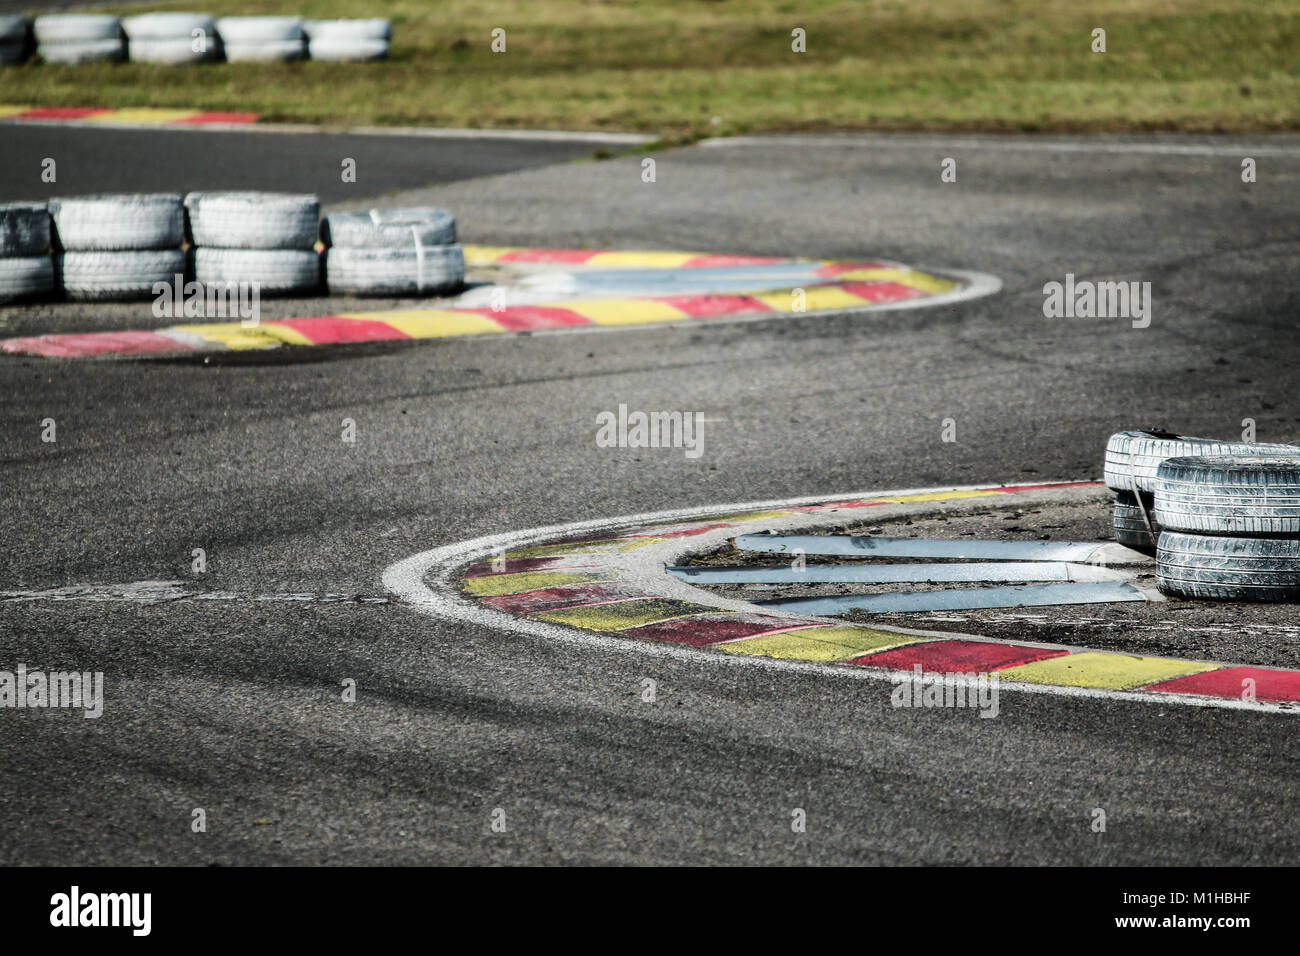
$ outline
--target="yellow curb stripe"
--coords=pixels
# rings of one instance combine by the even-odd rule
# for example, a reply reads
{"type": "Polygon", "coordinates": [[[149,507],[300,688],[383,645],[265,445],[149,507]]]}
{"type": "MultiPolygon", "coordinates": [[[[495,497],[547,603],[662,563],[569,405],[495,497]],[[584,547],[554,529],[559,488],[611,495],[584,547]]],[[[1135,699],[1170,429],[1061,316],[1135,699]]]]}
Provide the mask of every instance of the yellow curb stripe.
{"type": "Polygon", "coordinates": [[[932,639],[857,626],[827,626],[805,628],[747,638],[715,645],[718,649],[731,653],[778,658],[825,662],[839,661],[890,648],[932,639]]]}
{"type": "Polygon", "coordinates": [[[413,338],[422,339],[504,332],[503,327],[487,317],[473,313],[447,310],[398,310],[398,311],[364,313],[343,313],[340,317],[372,321],[379,321],[413,338]]]}
{"type": "Polygon", "coordinates": [[[13,116],[28,112],[36,108],[31,106],[0,105],[0,118],[13,116]]]}
{"type": "Polygon", "coordinates": [[[1103,652],[1087,651],[995,671],[998,679],[1048,685],[1119,690],[1129,690],[1172,678],[1218,669],[1224,665],[1212,663],[1155,657],[1142,657],[1103,652]]]}
{"type": "Polygon", "coordinates": [[[233,350],[263,349],[276,347],[281,343],[277,338],[266,333],[261,325],[244,329],[241,323],[217,323],[174,326],[172,330],[195,335],[208,342],[221,344],[233,350]]]}
{"type": "Polygon", "coordinates": [[[599,571],[580,572],[543,571],[493,574],[464,579],[463,590],[467,593],[478,597],[499,596],[567,584],[591,583],[609,579],[609,575],[599,571]]]}
{"type": "Polygon", "coordinates": [[[167,124],[198,115],[201,111],[190,109],[145,108],[121,108],[105,113],[86,116],[84,120],[88,122],[100,123],[167,124]]]}
{"type": "Polygon", "coordinates": [[[488,265],[493,264],[502,257],[510,253],[518,251],[517,247],[484,246],[463,244],[462,251],[467,265],[488,265]]]}
{"type": "Polygon", "coordinates": [[[586,261],[583,265],[601,267],[652,268],[679,268],[691,260],[699,258],[700,254],[696,253],[645,251],[609,251],[598,253],[586,261]]]}
{"type": "Polygon", "coordinates": [[[660,598],[646,598],[538,613],[529,617],[596,631],[617,631],[667,620],[716,612],[716,608],[692,603],[660,598]]]}
{"type": "Polygon", "coordinates": [[[891,268],[875,268],[849,271],[835,275],[835,280],[841,282],[874,281],[891,281],[931,293],[949,292],[957,284],[953,281],[911,269],[891,268]]]}
{"type": "Polygon", "coordinates": [[[528,546],[506,552],[506,559],[513,559],[582,553],[600,554],[626,552],[667,540],[661,537],[647,537],[643,538],[615,539],[575,542],[564,542],[547,545],[528,546]]]}
{"type": "MultiPolygon", "coordinates": [[[[832,309],[853,307],[863,305],[866,300],[843,289],[833,286],[819,287],[813,286],[805,289],[804,310],[809,312],[832,309]]],[[[795,300],[792,289],[758,294],[752,297],[763,302],[776,311],[787,313],[794,312],[795,300]]]]}
{"type": "Polygon", "coordinates": [[[667,303],[651,299],[607,299],[590,301],[572,301],[548,304],[548,307],[567,309],[589,319],[596,325],[628,325],[680,320],[689,317],[687,313],[667,303]]]}
{"type": "Polygon", "coordinates": [[[279,324],[273,321],[268,321],[256,327],[268,336],[286,345],[300,345],[309,346],[317,343],[293,327],[279,324]]]}
{"type": "Polygon", "coordinates": [[[893,503],[903,503],[927,501],[941,501],[992,496],[1004,493],[999,489],[991,489],[987,490],[967,491],[953,491],[871,499],[872,500],[893,503]]]}
{"type": "Polygon", "coordinates": [[[775,510],[771,511],[744,513],[732,513],[716,515],[711,515],[700,520],[703,522],[744,522],[762,520],[768,520],[785,517],[795,514],[795,510],[775,510]]]}

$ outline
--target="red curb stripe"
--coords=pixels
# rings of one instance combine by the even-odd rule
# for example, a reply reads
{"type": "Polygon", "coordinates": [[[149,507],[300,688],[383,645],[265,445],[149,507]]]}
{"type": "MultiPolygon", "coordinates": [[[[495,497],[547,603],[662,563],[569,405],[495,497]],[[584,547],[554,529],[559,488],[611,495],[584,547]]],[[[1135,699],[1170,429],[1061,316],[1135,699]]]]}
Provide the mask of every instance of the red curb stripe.
{"type": "Polygon", "coordinates": [[[814,270],[815,275],[833,277],[848,272],[870,269],[898,268],[890,264],[874,261],[867,262],[843,262],[829,263],[814,270]]]}
{"type": "Polygon", "coordinates": [[[245,124],[257,122],[259,114],[250,112],[205,112],[173,121],[177,125],[228,124],[245,124]]]}
{"type": "Polygon", "coordinates": [[[568,309],[540,306],[511,306],[497,312],[491,309],[455,309],[454,311],[471,312],[489,318],[508,331],[532,331],[589,325],[593,324],[590,319],[572,310],[568,309]]]}
{"type": "Polygon", "coordinates": [[[700,647],[731,640],[806,627],[808,623],[758,614],[743,613],[709,614],[647,624],[621,631],[624,635],[700,647]]]}
{"type": "Polygon", "coordinates": [[[706,294],[660,297],[656,297],[654,301],[666,303],[693,317],[703,317],[750,312],[772,312],[773,308],[760,300],[747,296],[706,294]]]}
{"type": "Polygon", "coordinates": [[[191,346],[155,332],[126,330],[115,332],[74,333],[10,339],[0,342],[0,351],[7,353],[54,357],[86,357],[109,353],[126,354],[158,354],[191,350],[191,346]]]}
{"type": "Polygon", "coordinates": [[[698,256],[683,263],[681,268],[722,267],[777,264],[793,260],[785,257],[773,257],[715,254],[698,256]]]}
{"type": "Polygon", "coordinates": [[[848,660],[848,664],[910,671],[919,664],[924,672],[959,673],[982,673],[1068,654],[1066,650],[1035,648],[1019,645],[983,642],[955,639],[944,639],[872,653],[848,660]]]}
{"type": "Polygon", "coordinates": [[[873,303],[898,301],[929,296],[931,293],[893,281],[846,282],[838,286],[845,291],[873,303]]]}
{"type": "Polygon", "coordinates": [[[1255,696],[1257,700],[1277,702],[1300,702],[1300,672],[1244,666],[1224,668],[1172,679],[1147,686],[1145,690],[1159,692],[1192,694],[1225,698],[1243,699],[1243,681],[1248,678],[1255,681],[1255,696]]]}
{"type": "Polygon", "coordinates": [[[409,335],[381,321],[331,316],[267,320],[261,324],[269,326],[282,326],[294,329],[317,345],[342,343],[410,339],[409,335]]]}
{"type": "Polygon", "coordinates": [[[623,600],[643,597],[640,591],[628,585],[612,584],[577,584],[542,588],[513,594],[482,597],[481,601],[503,611],[526,614],[607,603],[623,600]]]}
{"type": "Polygon", "coordinates": [[[499,256],[495,261],[502,262],[543,262],[584,263],[596,255],[600,254],[601,250],[561,249],[518,249],[499,256]]]}
{"type": "Polygon", "coordinates": [[[491,561],[473,564],[464,574],[466,578],[487,576],[499,573],[515,573],[542,570],[581,570],[596,567],[592,565],[573,565],[563,563],[572,559],[567,556],[561,555],[506,560],[495,567],[491,561]]]}
{"type": "Polygon", "coordinates": [[[47,107],[30,110],[16,115],[14,119],[75,119],[113,112],[113,110],[106,108],[68,107],[47,107]]]}

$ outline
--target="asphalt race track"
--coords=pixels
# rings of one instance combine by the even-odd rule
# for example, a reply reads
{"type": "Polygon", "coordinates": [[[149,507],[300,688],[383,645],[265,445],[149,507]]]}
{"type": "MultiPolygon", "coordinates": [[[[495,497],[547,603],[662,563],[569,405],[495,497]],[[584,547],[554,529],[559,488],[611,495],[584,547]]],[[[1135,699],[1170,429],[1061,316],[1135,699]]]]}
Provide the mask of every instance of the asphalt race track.
{"type": "MultiPolygon", "coordinates": [[[[315,349],[215,362],[0,360],[3,592],[171,579],[224,600],[0,600],[0,661],[105,672],[105,716],[33,711],[0,719],[0,861],[26,864],[271,863],[1291,863],[1299,850],[1294,716],[1031,694],[1006,695],[996,721],[965,711],[891,709],[888,683],[651,657],[616,645],[576,653],[538,638],[430,618],[385,597],[383,570],[412,554],[485,534],[673,508],[877,489],[1100,477],[1102,445],[1113,430],[1161,423],[1189,434],[1237,434],[1248,416],[1265,442],[1299,438],[1300,138],[1117,137],[1082,140],[868,135],[708,143],[657,155],[657,182],[643,183],[639,156],[579,162],[591,143],[497,147],[479,140],[405,140],[358,167],[367,196],[438,182],[399,198],[453,209],[465,242],[868,258],[995,274],[1004,291],[955,306],[861,315],[793,316],[759,322],[462,339],[351,350],[315,349]],[[596,415],[619,406],[705,412],[704,454],[596,447],[596,415]],[[1066,276],[1151,282],[1152,320],[1044,318],[1042,285],[1066,276]],[[1111,819],[1104,841],[1087,827],[1094,806],[1111,819]],[[1241,158],[1257,159],[1258,182],[1241,182],[1241,158]],[[942,158],[957,159],[957,183],[940,182],[942,158]],[[58,421],[58,443],[41,443],[42,419],[58,421]],[[807,810],[807,833],[790,832],[794,807],[807,810]],[[207,810],[207,833],[190,832],[193,809],[207,810]],[[207,573],[191,573],[192,549],[207,551],[207,573]],[[940,441],[942,419],[955,419],[958,441],[940,441]],[[658,682],[654,705],[639,697],[645,677],[658,682]],[[356,443],[340,441],[342,419],[356,421],[356,443]],[[343,681],[356,681],[356,703],[340,702],[343,681]],[[508,831],[492,832],[494,809],[505,809],[508,831]]],[[[247,187],[311,189],[338,201],[336,145],[308,135],[62,130],[0,127],[4,168],[61,150],[122,157],[117,163],[70,164],[58,191],[247,187]]],[[[4,199],[55,194],[6,176],[4,199]]]]}

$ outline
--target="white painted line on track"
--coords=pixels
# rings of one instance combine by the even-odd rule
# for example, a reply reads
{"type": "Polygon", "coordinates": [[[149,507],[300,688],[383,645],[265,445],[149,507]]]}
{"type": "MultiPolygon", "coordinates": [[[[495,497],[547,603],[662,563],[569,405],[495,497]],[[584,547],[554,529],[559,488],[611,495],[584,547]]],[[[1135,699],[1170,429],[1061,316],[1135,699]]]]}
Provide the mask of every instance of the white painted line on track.
{"type": "MultiPolygon", "coordinates": [[[[518,635],[526,635],[573,647],[668,659],[705,666],[718,666],[800,672],[853,680],[870,680],[897,683],[904,672],[862,667],[850,667],[784,659],[716,653],[680,645],[572,629],[502,612],[462,596],[454,580],[463,567],[498,552],[592,532],[609,532],[624,527],[709,517],[713,515],[776,509],[843,500],[895,497],[951,491],[990,490],[1012,486],[987,484],[839,494],[712,505],[574,522],[485,536],[425,551],[389,565],[380,575],[384,587],[417,612],[445,620],[465,622],[518,635]]],[[[999,683],[999,689],[1017,692],[1228,709],[1297,714],[1300,710],[1286,704],[1182,694],[1111,690],[1032,684],[1009,681],[999,683]]],[[[947,638],[982,638],[948,632],[925,632],[894,628],[905,633],[930,633],[947,638]]],[[[975,682],[957,678],[961,686],[978,686],[975,682]]]]}
{"type": "Polygon", "coordinates": [[[140,131],[189,131],[370,136],[381,137],[522,141],[531,142],[581,142],[594,144],[629,146],[652,142],[654,137],[639,134],[585,131],[513,130],[366,126],[346,127],[308,124],[260,123],[113,122],[112,118],[92,120],[78,118],[52,119],[0,117],[0,124],[45,127],[64,127],[140,131]]]}
{"type": "Polygon", "coordinates": [[[999,137],[890,135],[882,134],[850,135],[827,134],[819,135],[762,135],[714,138],[701,141],[698,145],[704,148],[771,146],[795,148],[920,148],[1023,151],[1051,153],[1077,153],[1108,154],[1125,153],[1178,156],[1223,156],[1239,158],[1246,156],[1288,156],[1300,159],[1300,140],[1288,145],[1255,141],[1219,144],[1215,143],[1135,142],[1102,138],[1075,141],[1013,137],[999,137]]]}

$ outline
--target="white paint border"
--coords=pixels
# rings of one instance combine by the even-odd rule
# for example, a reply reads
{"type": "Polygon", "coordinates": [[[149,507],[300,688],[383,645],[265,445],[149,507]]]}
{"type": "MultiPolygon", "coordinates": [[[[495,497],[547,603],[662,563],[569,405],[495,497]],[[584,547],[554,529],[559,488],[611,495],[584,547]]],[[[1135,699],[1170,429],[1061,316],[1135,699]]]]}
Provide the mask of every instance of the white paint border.
{"type": "MultiPolygon", "coordinates": [[[[485,536],[425,551],[394,563],[381,572],[383,586],[421,614],[544,639],[580,649],[589,648],[697,664],[790,671],[848,679],[896,682],[907,672],[710,652],[672,643],[646,641],[569,628],[511,615],[462,596],[453,579],[461,568],[498,551],[542,543],[587,532],[609,532],[622,527],[686,520],[736,512],[769,510],[860,498],[882,498],[953,491],[992,490],[1024,486],[986,484],[978,485],[848,493],[694,507],[582,521],[485,536]]],[[[1006,681],[998,687],[1016,692],[1131,701],[1277,713],[1300,714],[1300,705],[1181,694],[1066,687],[1006,681]]],[[[943,632],[944,637],[963,637],[958,634],[943,632]]],[[[1034,482],[1038,485],[1070,482],[1034,482]]]]}

